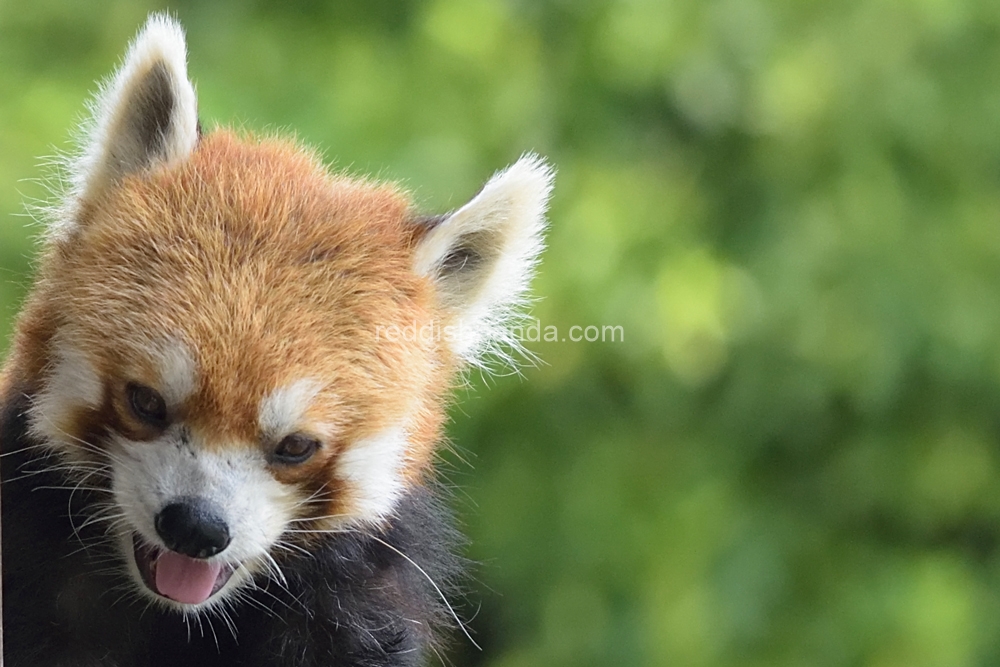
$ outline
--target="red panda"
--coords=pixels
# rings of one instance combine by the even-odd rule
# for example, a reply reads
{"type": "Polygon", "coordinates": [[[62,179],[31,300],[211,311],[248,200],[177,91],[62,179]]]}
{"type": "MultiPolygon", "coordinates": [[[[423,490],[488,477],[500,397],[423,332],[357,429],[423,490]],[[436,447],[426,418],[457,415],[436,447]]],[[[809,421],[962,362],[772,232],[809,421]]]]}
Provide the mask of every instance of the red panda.
{"type": "Polygon", "coordinates": [[[120,69],[99,92],[80,152],[70,165],[67,191],[53,211],[33,287],[21,312],[0,382],[4,655],[8,667],[211,665],[367,666],[424,664],[443,630],[457,621],[446,598],[460,568],[453,531],[435,485],[434,462],[450,392],[464,368],[511,343],[508,324],[517,315],[540,250],[553,170],[532,154],[492,177],[471,201],[446,216],[420,216],[400,187],[331,174],[311,151],[291,140],[248,136],[223,129],[201,133],[182,29],[172,18],[154,14],[133,42],[120,69]]]}

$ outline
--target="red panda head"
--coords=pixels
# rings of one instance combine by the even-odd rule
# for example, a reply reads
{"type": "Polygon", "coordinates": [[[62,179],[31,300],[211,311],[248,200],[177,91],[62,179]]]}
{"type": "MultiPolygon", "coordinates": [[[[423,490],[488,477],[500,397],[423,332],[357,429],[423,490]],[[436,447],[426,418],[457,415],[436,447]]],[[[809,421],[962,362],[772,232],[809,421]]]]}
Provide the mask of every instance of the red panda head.
{"type": "Polygon", "coordinates": [[[392,514],[397,499],[428,476],[450,386],[463,365],[479,363],[495,346],[509,343],[506,323],[520,304],[538,253],[552,171],[530,155],[492,178],[469,203],[449,215],[422,219],[397,187],[331,175],[311,152],[287,140],[245,138],[221,129],[201,137],[181,29],[169,18],[154,15],[132,45],[121,69],[100,93],[82,154],[71,167],[71,189],[55,217],[35,288],[19,322],[5,381],[19,377],[31,399],[31,432],[60,457],[74,474],[110,491],[103,517],[138,588],[152,599],[186,611],[210,608],[277,563],[283,550],[308,548],[310,538],[325,531],[373,529],[392,514]]]}

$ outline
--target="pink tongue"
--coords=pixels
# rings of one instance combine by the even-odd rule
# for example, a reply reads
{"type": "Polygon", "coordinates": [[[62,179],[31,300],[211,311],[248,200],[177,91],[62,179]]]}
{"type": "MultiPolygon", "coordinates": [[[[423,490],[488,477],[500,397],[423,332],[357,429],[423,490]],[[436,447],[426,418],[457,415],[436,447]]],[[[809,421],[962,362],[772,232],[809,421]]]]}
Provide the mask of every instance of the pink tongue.
{"type": "Polygon", "coordinates": [[[161,554],[156,563],[155,583],[157,591],[162,595],[184,604],[197,604],[205,601],[211,595],[221,569],[221,564],[193,558],[171,551],[166,551],[161,554]]]}

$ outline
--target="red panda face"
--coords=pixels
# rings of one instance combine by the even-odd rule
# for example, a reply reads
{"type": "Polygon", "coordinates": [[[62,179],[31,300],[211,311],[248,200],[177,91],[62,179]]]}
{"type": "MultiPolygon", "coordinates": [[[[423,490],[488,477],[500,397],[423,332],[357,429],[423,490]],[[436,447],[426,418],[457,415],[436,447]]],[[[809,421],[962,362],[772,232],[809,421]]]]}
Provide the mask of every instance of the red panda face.
{"type": "Polygon", "coordinates": [[[393,189],[330,177],[298,148],[284,143],[243,141],[224,131],[203,138],[186,162],[142,177],[130,176],[85,212],[87,221],[59,258],[61,270],[50,277],[48,300],[62,321],[51,341],[50,383],[38,396],[33,414],[35,430],[81,466],[106,466],[125,545],[134,550],[135,572],[153,593],[187,604],[201,604],[213,594],[271,564],[272,550],[301,547],[310,530],[335,530],[386,516],[405,484],[422,476],[442,419],[442,397],[452,362],[450,354],[432,340],[378,340],[379,327],[425,326],[435,316],[430,282],[412,272],[413,243],[419,227],[410,217],[406,200],[393,189]],[[182,576],[206,553],[212,566],[182,576]],[[170,578],[201,584],[186,589],[170,578]],[[170,527],[170,512],[185,514],[170,527]]]}
{"type": "Polygon", "coordinates": [[[156,16],[133,45],[124,66],[99,99],[90,142],[72,169],[73,189],[58,212],[35,290],[21,319],[6,377],[28,377],[31,432],[62,459],[72,478],[107,491],[107,501],[91,520],[104,522],[137,589],[154,601],[186,611],[212,607],[233,597],[256,576],[280,578],[283,553],[309,550],[311,540],[324,533],[376,526],[391,515],[399,496],[428,477],[450,384],[463,363],[479,363],[484,352],[507,338],[505,322],[519,302],[537,253],[552,172],[536,158],[527,158],[492,179],[468,205],[431,223],[420,221],[399,189],[329,174],[310,152],[288,141],[244,139],[222,129],[200,137],[179,27],[156,16]]]}

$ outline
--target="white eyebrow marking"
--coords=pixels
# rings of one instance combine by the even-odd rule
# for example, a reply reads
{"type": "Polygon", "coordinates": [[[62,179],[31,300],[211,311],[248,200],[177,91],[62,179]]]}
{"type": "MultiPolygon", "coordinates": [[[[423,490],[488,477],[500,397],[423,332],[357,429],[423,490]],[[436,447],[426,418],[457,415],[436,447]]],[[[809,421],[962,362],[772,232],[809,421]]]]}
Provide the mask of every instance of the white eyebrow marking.
{"type": "Polygon", "coordinates": [[[159,388],[168,404],[177,405],[181,404],[191,396],[197,387],[198,381],[197,364],[188,346],[181,339],[171,338],[151,351],[161,384],[159,388]]]}
{"type": "Polygon", "coordinates": [[[275,389],[261,401],[258,419],[259,426],[264,433],[275,437],[293,432],[299,428],[311,401],[317,396],[324,384],[312,378],[304,378],[275,389]]]}

